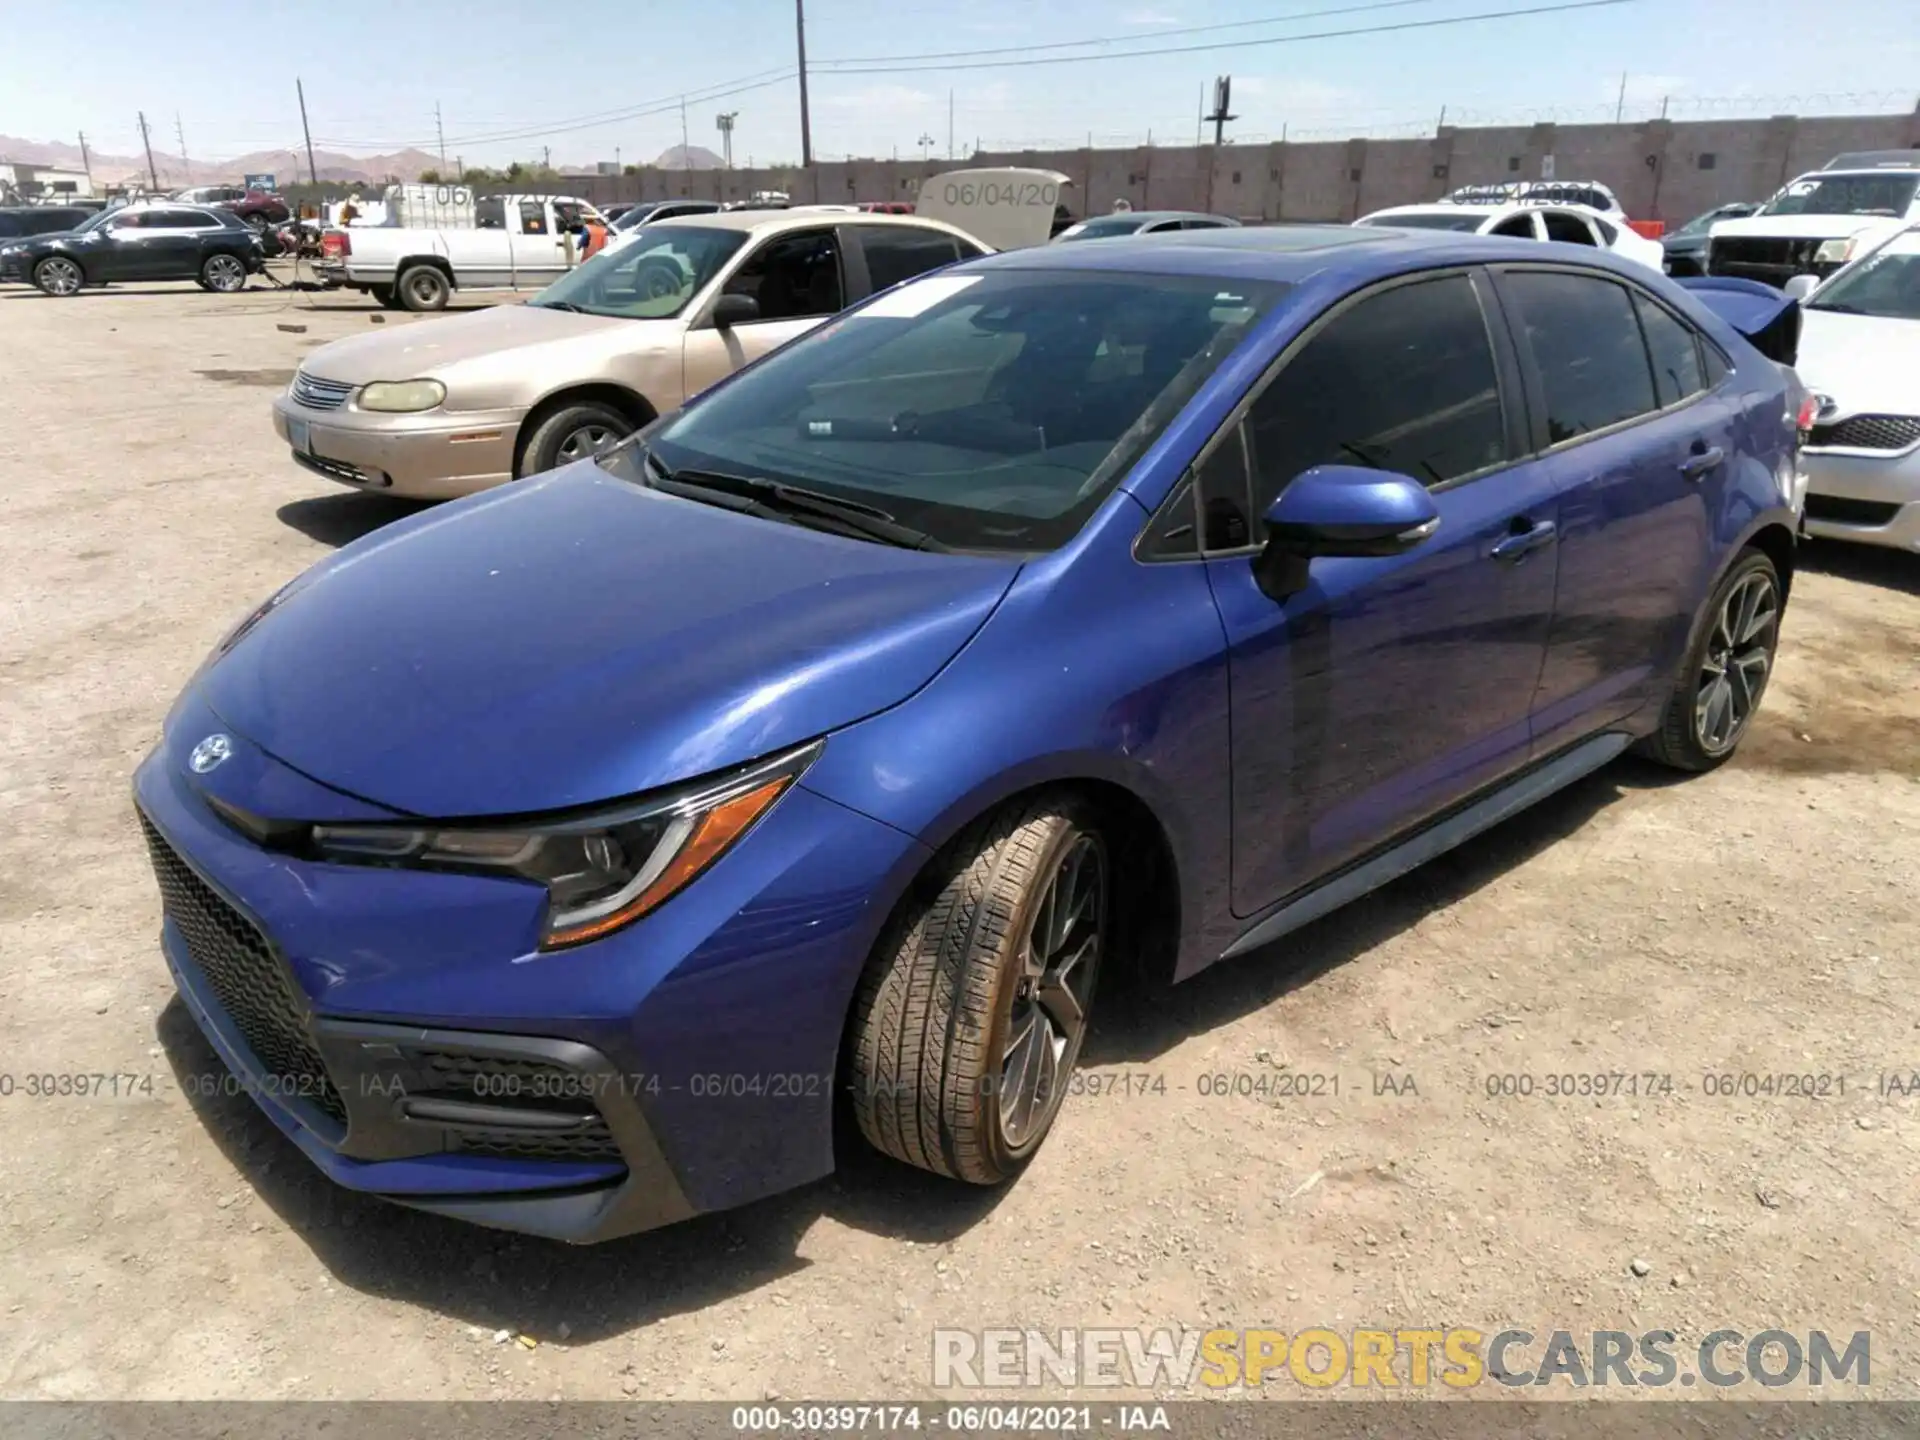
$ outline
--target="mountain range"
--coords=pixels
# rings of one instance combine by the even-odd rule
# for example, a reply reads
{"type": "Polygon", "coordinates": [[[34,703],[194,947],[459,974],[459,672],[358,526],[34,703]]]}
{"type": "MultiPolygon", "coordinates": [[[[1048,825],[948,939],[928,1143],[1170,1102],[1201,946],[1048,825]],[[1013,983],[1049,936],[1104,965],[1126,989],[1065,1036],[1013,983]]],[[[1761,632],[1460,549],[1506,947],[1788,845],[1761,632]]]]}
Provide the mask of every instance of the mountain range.
{"type": "MultiPolygon", "coordinates": [[[[237,182],[248,173],[272,173],[281,186],[309,178],[306,153],[283,149],[258,151],[217,163],[194,161],[154,148],[153,161],[161,186],[170,189],[188,185],[237,182]]],[[[439,166],[438,157],[418,149],[361,157],[317,148],[314,154],[322,181],[368,184],[389,180],[415,181],[423,169],[439,166]]],[[[82,154],[78,146],[59,142],[38,142],[0,134],[0,161],[82,168],[82,154]]],[[[91,171],[96,182],[110,184],[147,179],[146,156],[125,156],[96,151],[90,152],[91,171]]]]}

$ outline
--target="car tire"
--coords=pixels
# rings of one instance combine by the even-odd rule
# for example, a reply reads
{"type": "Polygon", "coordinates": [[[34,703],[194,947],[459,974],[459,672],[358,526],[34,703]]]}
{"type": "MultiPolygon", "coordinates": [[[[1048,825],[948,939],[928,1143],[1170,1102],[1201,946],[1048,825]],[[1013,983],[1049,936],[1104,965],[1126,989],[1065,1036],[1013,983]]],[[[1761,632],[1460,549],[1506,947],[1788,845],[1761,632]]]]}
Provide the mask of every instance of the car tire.
{"type": "Polygon", "coordinates": [[[1012,803],[970,826],[943,854],[946,863],[885,931],[860,985],[848,1038],[848,1079],[856,1124],[871,1145],[894,1159],[956,1179],[989,1186],[1010,1179],[1032,1159],[1057,1116],[1079,1053],[1112,911],[1107,850],[1099,829],[1081,807],[1056,795],[1012,803]]]}
{"type": "Polygon", "coordinates": [[[1639,744],[1639,752],[1660,763],[1687,772],[1705,772],[1729,760],[1751,726],[1772,671],[1783,601],[1778,572],[1769,556],[1752,549],[1743,552],[1714,590],[1658,730],[1639,744]]]}
{"type": "Polygon", "coordinates": [[[432,312],[444,309],[450,299],[451,285],[445,273],[431,265],[420,264],[410,267],[400,274],[397,281],[397,292],[404,309],[415,312],[432,312]]]}
{"type": "Polygon", "coordinates": [[[224,252],[207,256],[200,270],[199,280],[203,288],[218,294],[236,294],[245,287],[248,271],[246,262],[238,257],[224,252]]]}
{"type": "Polygon", "coordinates": [[[594,401],[582,401],[568,404],[544,418],[531,433],[522,451],[518,477],[522,478],[585,459],[626,438],[637,428],[628,417],[608,404],[594,401]]]}
{"type": "Polygon", "coordinates": [[[368,288],[368,292],[378,305],[388,310],[398,310],[403,308],[394,285],[375,285],[368,288]]]}
{"type": "Polygon", "coordinates": [[[46,295],[58,298],[66,298],[75,294],[85,285],[85,275],[78,262],[64,256],[45,257],[34,266],[32,276],[35,285],[46,295]]]}

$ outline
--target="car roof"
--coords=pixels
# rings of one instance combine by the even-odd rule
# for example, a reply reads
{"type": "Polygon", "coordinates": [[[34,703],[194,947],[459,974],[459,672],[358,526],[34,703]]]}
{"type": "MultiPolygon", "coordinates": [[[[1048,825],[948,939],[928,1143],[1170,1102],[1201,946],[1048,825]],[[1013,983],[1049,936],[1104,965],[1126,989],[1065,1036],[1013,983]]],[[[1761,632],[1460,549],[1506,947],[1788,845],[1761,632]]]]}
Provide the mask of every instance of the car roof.
{"type": "Polygon", "coordinates": [[[1501,205],[1461,204],[1443,200],[1426,203],[1399,206],[1373,212],[1360,218],[1364,221],[1376,221],[1384,217],[1420,214],[1460,215],[1465,214],[1480,216],[1483,220],[1502,219],[1514,214],[1550,211],[1569,211],[1617,224],[1617,218],[1607,212],[1580,203],[1557,201],[1513,202],[1501,205]]]}
{"type": "Polygon", "coordinates": [[[1400,273],[1452,265],[1512,263],[1529,259],[1580,265],[1645,282],[1648,268],[1598,248],[1535,244],[1520,252],[1513,239],[1446,231],[1423,231],[1336,225],[1302,225],[1185,231],[1141,237],[1115,237],[1096,246],[1060,245],[1019,249],[961,263],[964,270],[1031,269],[1106,271],[1216,277],[1225,280],[1268,280],[1299,284],[1330,274],[1357,286],[1400,273]]]}
{"type": "Polygon", "coordinates": [[[1837,156],[1822,169],[1828,171],[1863,171],[1893,168],[1920,169],[1920,149],[1847,152],[1837,156]]]}
{"type": "Polygon", "coordinates": [[[944,222],[924,217],[873,212],[793,208],[725,211],[668,217],[649,225],[648,230],[675,228],[717,228],[756,232],[771,232],[816,226],[828,220],[865,226],[898,226],[923,229],[932,228],[959,235],[965,232],[944,222]]]}

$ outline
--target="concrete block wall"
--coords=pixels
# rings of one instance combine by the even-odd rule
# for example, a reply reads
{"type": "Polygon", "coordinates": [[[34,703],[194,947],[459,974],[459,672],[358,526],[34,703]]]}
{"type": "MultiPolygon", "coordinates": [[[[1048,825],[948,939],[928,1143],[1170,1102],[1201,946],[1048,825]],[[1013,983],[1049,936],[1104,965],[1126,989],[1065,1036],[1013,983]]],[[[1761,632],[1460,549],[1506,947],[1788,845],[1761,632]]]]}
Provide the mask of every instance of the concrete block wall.
{"type": "MultiPolygon", "coordinates": [[[[1786,181],[1848,150],[1920,148],[1920,106],[1913,113],[1881,116],[1799,117],[1467,128],[1443,126],[1431,137],[1242,145],[982,152],[963,164],[1052,168],[1071,177],[1066,203],[1075,215],[1106,213],[1122,197],[1138,209],[1204,209],[1250,221],[1348,221],[1373,210],[1434,199],[1458,185],[1541,178],[1550,156],[1555,178],[1596,180],[1613,188],[1631,216],[1677,223],[1723,202],[1763,200],[1786,181]]],[[[922,179],[954,166],[943,160],[852,160],[797,166],[711,171],[640,170],[635,175],[571,177],[566,185],[600,204],[686,196],[739,201],[760,190],[783,190],[801,204],[912,200],[922,179]]]]}

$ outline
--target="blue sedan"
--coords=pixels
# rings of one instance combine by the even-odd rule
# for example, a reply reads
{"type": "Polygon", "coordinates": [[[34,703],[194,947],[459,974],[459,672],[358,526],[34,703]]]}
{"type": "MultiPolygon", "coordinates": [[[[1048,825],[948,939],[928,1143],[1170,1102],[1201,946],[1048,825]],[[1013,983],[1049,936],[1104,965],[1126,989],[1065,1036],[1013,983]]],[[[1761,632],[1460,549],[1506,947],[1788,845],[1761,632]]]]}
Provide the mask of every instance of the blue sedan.
{"type": "Polygon", "coordinates": [[[136,801],[164,901],[163,951],[185,1005],[261,1107],[341,1185],[481,1224],[588,1242],[751,1201],[829,1172],[837,1117],[898,1160],[981,1185],[1018,1174],[1059,1116],[1104,971],[1141,965],[1166,982],[1267,944],[1634,748],[1682,771],[1706,771],[1734,754],[1765,691],[1794,566],[1795,393],[1778,294],[1717,281],[1696,292],[1593,250],[1381,229],[1231,229],[994,255],[906,283],[758,362],[602,458],[402,520],[313,567],[245,618],[193,677],[136,780],[136,801]]]}

